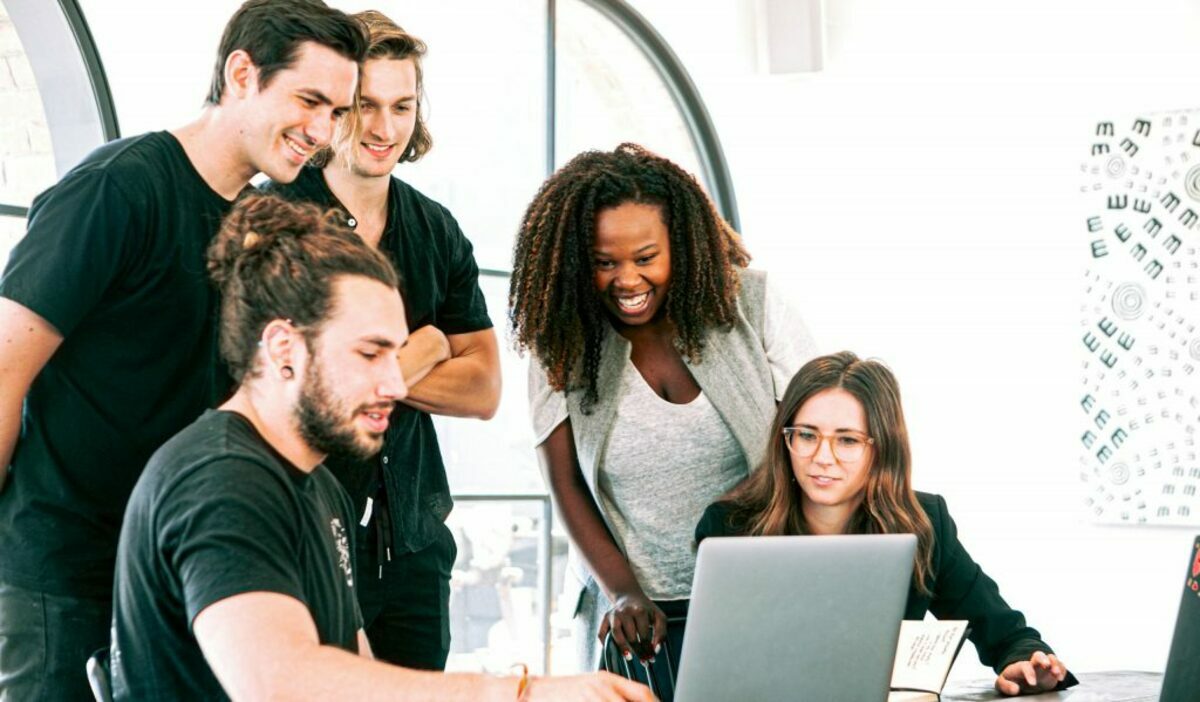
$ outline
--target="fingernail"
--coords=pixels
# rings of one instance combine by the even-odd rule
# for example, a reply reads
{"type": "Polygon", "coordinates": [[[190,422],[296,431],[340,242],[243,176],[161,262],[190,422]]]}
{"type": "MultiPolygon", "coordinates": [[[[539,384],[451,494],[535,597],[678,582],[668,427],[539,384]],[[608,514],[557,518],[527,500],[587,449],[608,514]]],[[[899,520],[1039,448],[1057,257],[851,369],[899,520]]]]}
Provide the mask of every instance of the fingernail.
{"type": "Polygon", "coordinates": [[[648,659],[648,663],[652,664],[654,663],[656,659],[653,656],[648,659]]]}
{"type": "Polygon", "coordinates": [[[633,656],[632,656],[631,652],[627,650],[627,651],[624,652],[623,656],[626,661],[632,661],[633,656]]]}
{"type": "Polygon", "coordinates": [[[658,653],[659,652],[661,647],[661,643],[656,643],[654,646],[654,653],[658,653]]]}

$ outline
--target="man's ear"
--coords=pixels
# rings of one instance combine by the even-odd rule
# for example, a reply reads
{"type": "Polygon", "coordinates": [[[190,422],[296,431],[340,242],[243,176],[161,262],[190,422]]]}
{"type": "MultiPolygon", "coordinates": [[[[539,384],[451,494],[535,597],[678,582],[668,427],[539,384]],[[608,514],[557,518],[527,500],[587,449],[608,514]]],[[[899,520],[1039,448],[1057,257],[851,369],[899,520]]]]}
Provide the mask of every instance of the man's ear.
{"type": "Polygon", "coordinates": [[[252,92],[257,89],[258,69],[247,51],[239,49],[230,53],[225,62],[224,71],[224,76],[226,88],[230,95],[238,99],[244,98],[252,92]]]}
{"type": "Polygon", "coordinates": [[[290,380],[295,377],[295,366],[306,356],[307,347],[300,332],[289,320],[277,319],[270,322],[265,328],[260,342],[266,353],[264,374],[290,380]]]}

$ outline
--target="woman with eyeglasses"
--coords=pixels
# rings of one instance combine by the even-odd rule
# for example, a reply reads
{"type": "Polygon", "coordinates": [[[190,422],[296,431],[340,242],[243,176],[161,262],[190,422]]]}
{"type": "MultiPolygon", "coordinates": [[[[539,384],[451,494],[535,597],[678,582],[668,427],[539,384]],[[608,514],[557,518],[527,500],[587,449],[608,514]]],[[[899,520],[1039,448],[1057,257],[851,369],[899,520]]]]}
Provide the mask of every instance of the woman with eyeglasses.
{"type": "Polygon", "coordinates": [[[763,466],[721,500],[708,507],[695,530],[697,543],[710,536],[804,535],[915,533],[918,543],[904,618],[922,620],[928,611],[942,619],[966,619],[981,662],[997,671],[996,690],[1009,696],[1065,687],[1076,682],[1036,630],[1028,627],[1022,614],[1008,606],[995,584],[971,558],[957,538],[956,528],[943,497],[912,490],[910,452],[898,385],[892,372],[878,360],[861,360],[849,351],[816,358],[804,365],[789,384],[776,413],[763,466]]]}
{"type": "Polygon", "coordinates": [[[668,635],[675,653],[680,627],[667,625],[685,615],[695,562],[693,527],[707,505],[745,477],[760,461],[767,427],[784,384],[814,350],[803,324],[762,273],[745,269],[750,259],[737,234],[717,213],[695,178],[670,161],[630,143],[609,152],[589,151],[574,158],[544,184],[526,212],[516,246],[510,294],[510,318],[516,345],[531,352],[530,402],[539,457],[573,545],[567,583],[575,615],[580,667],[596,669],[601,641],[609,631],[624,657],[650,658],[668,635]]]}

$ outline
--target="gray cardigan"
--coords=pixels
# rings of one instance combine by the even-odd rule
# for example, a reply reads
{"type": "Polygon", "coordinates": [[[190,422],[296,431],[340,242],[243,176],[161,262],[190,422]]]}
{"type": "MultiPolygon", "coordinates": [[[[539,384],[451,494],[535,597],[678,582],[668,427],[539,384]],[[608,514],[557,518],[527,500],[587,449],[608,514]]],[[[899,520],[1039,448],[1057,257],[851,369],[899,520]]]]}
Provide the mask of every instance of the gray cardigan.
{"type": "MultiPolygon", "coordinates": [[[[775,390],[770,365],[765,351],[764,318],[766,275],[761,271],[745,270],[741,274],[742,286],[737,305],[738,318],[730,328],[711,329],[706,333],[701,362],[693,364],[684,359],[692,375],[738,441],[750,469],[757,467],[766,448],[767,435],[775,410],[775,390]]],[[[617,409],[620,403],[621,373],[630,356],[632,345],[609,327],[603,340],[597,382],[600,397],[588,415],[582,411],[582,392],[567,392],[566,398],[577,457],[582,473],[610,533],[616,533],[597,495],[598,476],[617,409]]],[[[594,670],[598,664],[600,652],[596,635],[601,619],[611,606],[572,545],[569,562],[565,601],[574,603],[581,670],[594,670]]],[[[541,378],[531,376],[531,388],[545,385],[544,372],[537,363],[532,363],[530,374],[542,374],[541,378]]]]}

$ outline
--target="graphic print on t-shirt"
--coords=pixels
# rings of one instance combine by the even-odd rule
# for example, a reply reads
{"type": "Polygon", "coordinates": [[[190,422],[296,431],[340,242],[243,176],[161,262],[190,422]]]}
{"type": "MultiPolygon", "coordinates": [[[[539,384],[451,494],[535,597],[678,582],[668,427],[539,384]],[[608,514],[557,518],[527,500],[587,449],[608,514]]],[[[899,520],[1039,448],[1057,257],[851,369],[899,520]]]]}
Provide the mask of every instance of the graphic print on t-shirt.
{"type": "Polygon", "coordinates": [[[339,566],[345,575],[347,586],[353,587],[353,582],[350,556],[350,552],[346,530],[339,518],[332,518],[330,522],[330,526],[338,554],[339,566]]]}

